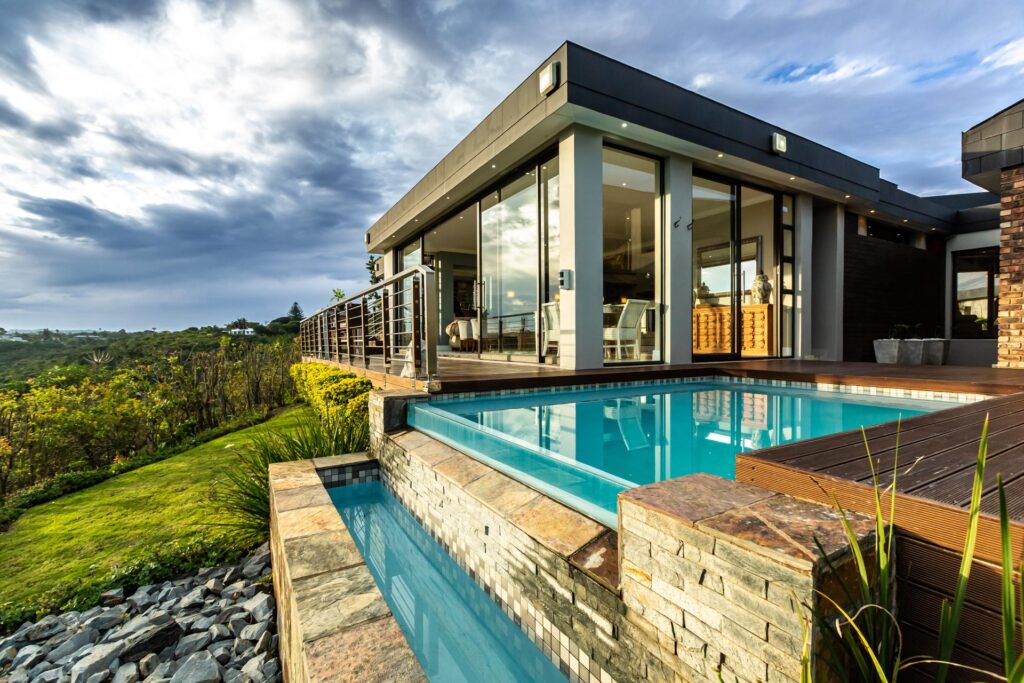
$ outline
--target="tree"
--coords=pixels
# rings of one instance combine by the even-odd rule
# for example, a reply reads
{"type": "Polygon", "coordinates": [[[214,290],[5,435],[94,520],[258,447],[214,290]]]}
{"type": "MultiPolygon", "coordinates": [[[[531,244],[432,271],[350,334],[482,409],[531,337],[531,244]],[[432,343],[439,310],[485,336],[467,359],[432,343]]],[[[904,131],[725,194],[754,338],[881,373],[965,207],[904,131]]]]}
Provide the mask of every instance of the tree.
{"type": "Polygon", "coordinates": [[[288,316],[294,321],[301,321],[304,317],[303,311],[297,302],[293,302],[288,312],[288,316]]]}
{"type": "Polygon", "coordinates": [[[376,265],[381,257],[377,257],[370,255],[365,266],[369,273],[369,281],[371,285],[379,283],[383,280],[383,273],[378,271],[376,265]]]}
{"type": "Polygon", "coordinates": [[[332,294],[331,301],[341,302],[346,298],[345,293],[342,289],[338,288],[332,288],[332,294]]]}

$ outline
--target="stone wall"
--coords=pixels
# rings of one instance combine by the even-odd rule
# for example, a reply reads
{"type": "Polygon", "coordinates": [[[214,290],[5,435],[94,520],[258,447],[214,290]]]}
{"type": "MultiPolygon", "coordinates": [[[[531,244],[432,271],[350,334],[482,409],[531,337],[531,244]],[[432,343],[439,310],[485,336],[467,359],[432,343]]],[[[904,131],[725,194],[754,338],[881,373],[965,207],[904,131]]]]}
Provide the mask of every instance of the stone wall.
{"type": "MultiPolygon", "coordinates": [[[[727,681],[799,681],[806,613],[795,605],[816,603],[816,592],[830,579],[825,560],[814,547],[817,536],[833,561],[842,565],[849,553],[837,514],[831,509],[708,475],[694,475],[621,493],[618,532],[607,528],[437,440],[390,420],[391,434],[383,430],[385,412],[393,418],[402,411],[386,405],[409,397],[379,394],[371,396],[371,447],[380,460],[382,480],[447,550],[572,681],[714,681],[721,670],[727,681]]],[[[855,516],[851,519],[862,540],[870,538],[871,519],[855,516]]],[[[806,641],[812,653],[820,646],[812,624],[806,641]]]]}
{"type": "Polygon", "coordinates": [[[1024,368],[1024,165],[1001,171],[1000,250],[999,331],[998,344],[998,367],[1024,368]]]}

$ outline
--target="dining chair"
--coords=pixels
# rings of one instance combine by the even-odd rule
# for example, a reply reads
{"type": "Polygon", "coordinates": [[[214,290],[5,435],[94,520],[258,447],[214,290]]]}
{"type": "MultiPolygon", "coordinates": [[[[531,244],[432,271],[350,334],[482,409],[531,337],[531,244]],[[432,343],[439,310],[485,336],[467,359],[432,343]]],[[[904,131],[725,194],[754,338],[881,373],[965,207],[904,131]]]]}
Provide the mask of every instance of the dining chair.
{"type": "Polygon", "coordinates": [[[606,353],[613,350],[615,359],[619,360],[623,359],[623,350],[628,347],[632,347],[632,356],[634,360],[640,360],[640,329],[643,319],[643,315],[649,305],[648,300],[627,299],[620,312],[618,320],[614,326],[603,328],[603,335],[604,346],[606,353]]]}

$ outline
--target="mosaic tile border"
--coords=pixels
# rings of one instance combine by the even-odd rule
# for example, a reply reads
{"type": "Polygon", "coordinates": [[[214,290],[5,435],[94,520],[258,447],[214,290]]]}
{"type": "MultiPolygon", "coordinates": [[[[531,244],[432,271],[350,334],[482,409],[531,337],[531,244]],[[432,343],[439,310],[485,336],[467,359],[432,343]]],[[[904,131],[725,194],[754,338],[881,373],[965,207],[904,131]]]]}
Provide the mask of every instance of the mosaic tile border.
{"type": "Polygon", "coordinates": [[[325,488],[332,488],[354,484],[380,481],[380,469],[378,461],[374,459],[359,463],[324,468],[315,470],[325,488]]]}
{"type": "Polygon", "coordinates": [[[382,483],[402,504],[411,515],[504,613],[531,640],[571,683],[615,683],[615,679],[589,658],[568,635],[560,630],[528,601],[523,598],[517,586],[501,577],[492,577],[480,571],[479,567],[468,561],[472,559],[444,539],[436,528],[431,525],[430,520],[421,517],[395,487],[391,485],[385,472],[382,483]]]}
{"type": "Polygon", "coordinates": [[[545,395],[554,393],[597,389],[630,388],[649,386],[680,385],[695,383],[721,383],[792,388],[861,395],[918,400],[930,400],[966,404],[988,399],[993,396],[977,393],[955,392],[818,382],[811,382],[712,375],[704,375],[691,377],[635,380],[628,381],[578,384],[562,386],[519,389],[508,389],[485,392],[462,392],[430,396],[430,401],[435,403],[480,398],[533,395],[545,395]]]}

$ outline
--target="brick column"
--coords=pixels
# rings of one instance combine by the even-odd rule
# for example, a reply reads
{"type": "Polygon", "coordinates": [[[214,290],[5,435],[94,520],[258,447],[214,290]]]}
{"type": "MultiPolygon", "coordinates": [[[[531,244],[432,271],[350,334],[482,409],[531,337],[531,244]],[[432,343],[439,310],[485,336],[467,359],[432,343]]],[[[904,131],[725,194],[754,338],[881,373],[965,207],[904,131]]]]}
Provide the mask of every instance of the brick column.
{"type": "Polygon", "coordinates": [[[1024,368],[1024,165],[1001,171],[1000,252],[1000,270],[998,360],[998,367],[1024,368]]]}

